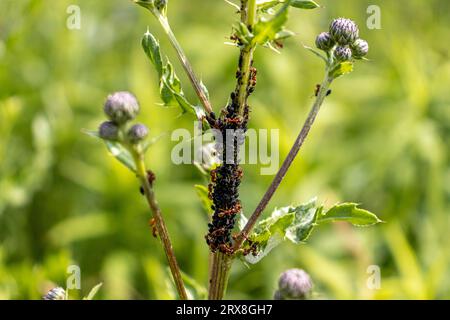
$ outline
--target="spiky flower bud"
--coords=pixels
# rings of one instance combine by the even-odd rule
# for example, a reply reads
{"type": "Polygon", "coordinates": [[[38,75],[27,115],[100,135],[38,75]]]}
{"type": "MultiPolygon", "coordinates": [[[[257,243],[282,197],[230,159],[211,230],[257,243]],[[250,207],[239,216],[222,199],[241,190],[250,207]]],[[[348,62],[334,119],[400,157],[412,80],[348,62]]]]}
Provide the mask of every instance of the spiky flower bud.
{"type": "Polygon", "coordinates": [[[337,46],[334,52],[334,56],[336,60],[341,62],[348,61],[352,58],[352,50],[347,46],[337,46]]]}
{"type": "Polygon", "coordinates": [[[328,32],[323,32],[319,34],[316,39],[316,47],[324,51],[328,51],[332,49],[334,47],[335,43],[328,32]]]}
{"type": "Polygon", "coordinates": [[[105,121],[100,125],[99,130],[99,135],[102,139],[107,140],[115,141],[118,140],[119,133],[119,129],[116,123],[112,121],[105,121]]]}
{"type": "Polygon", "coordinates": [[[56,287],[52,289],[41,299],[46,300],[66,300],[66,293],[64,289],[60,287],[56,287]]]}
{"type": "Polygon", "coordinates": [[[135,96],[128,92],[117,92],[108,96],[104,106],[104,112],[111,120],[120,125],[126,123],[126,122],[135,118],[139,111],[139,105],[137,100],[135,96]]]}
{"type": "Polygon", "coordinates": [[[354,58],[356,59],[360,59],[367,55],[369,48],[368,42],[362,39],[357,39],[351,46],[352,53],[354,58]]]}
{"type": "Polygon", "coordinates": [[[129,129],[128,134],[128,138],[131,143],[137,143],[141,141],[148,135],[149,131],[147,127],[145,125],[141,124],[136,124],[129,129]]]}
{"type": "Polygon", "coordinates": [[[308,297],[311,292],[313,285],[312,281],[309,275],[304,271],[300,269],[289,269],[281,274],[279,281],[279,293],[276,293],[276,299],[304,299],[308,297]]]}
{"type": "Polygon", "coordinates": [[[343,18],[339,18],[334,20],[333,20],[330,26],[330,34],[333,40],[341,45],[349,45],[353,43],[359,36],[359,29],[355,22],[349,19],[343,18]]]}

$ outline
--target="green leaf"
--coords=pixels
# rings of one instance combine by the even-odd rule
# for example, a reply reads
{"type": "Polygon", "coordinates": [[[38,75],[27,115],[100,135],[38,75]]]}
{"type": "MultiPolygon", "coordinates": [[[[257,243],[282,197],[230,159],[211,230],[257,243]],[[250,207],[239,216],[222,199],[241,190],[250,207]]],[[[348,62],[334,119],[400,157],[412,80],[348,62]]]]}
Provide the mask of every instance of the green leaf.
{"type": "Polygon", "coordinates": [[[135,3],[151,11],[155,10],[154,0],[133,0],[135,3]]]}
{"type": "MultiPolygon", "coordinates": [[[[343,221],[347,221],[357,226],[369,226],[381,222],[374,214],[362,209],[357,208],[357,205],[353,203],[344,203],[336,205],[329,209],[326,213],[322,213],[323,209],[323,205],[318,205],[315,198],[307,203],[296,206],[289,206],[280,208],[273,211],[270,217],[259,222],[255,228],[255,231],[248,237],[250,241],[245,241],[243,248],[250,248],[252,242],[256,242],[259,250],[256,254],[251,253],[242,258],[247,262],[253,264],[257,263],[269,253],[274,248],[284,241],[288,240],[296,244],[301,244],[306,241],[316,226],[326,222],[343,221]]],[[[246,218],[242,216],[241,218],[246,224],[246,218]]],[[[242,229],[241,222],[239,222],[241,230],[242,229]]]]}
{"type": "Polygon", "coordinates": [[[230,5],[237,10],[240,11],[240,6],[228,0],[224,0],[226,3],[230,5]]]}
{"type": "Polygon", "coordinates": [[[110,153],[120,162],[132,171],[136,173],[136,168],[134,160],[130,152],[121,144],[117,142],[108,141],[104,141],[110,153]]]}
{"type": "Polygon", "coordinates": [[[268,18],[261,18],[255,25],[253,30],[254,36],[253,41],[252,39],[253,44],[257,44],[264,45],[267,43],[277,39],[277,34],[284,30],[284,26],[287,21],[288,17],[288,12],[290,0],[285,2],[278,12],[272,17],[268,18]]]}
{"type": "Polygon", "coordinates": [[[185,273],[185,272],[181,271],[181,275],[187,291],[190,296],[190,300],[206,300],[207,298],[207,289],[196,281],[195,279],[185,273]]]}
{"type": "Polygon", "coordinates": [[[209,197],[209,192],[207,187],[203,185],[194,185],[195,188],[198,196],[200,199],[202,203],[202,205],[204,209],[207,213],[208,215],[212,215],[213,213],[213,209],[212,211],[211,207],[213,204],[212,200],[209,197]]]}
{"type": "Polygon", "coordinates": [[[98,139],[104,142],[107,148],[112,155],[119,161],[132,171],[136,173],[136,168],[134,160],[131,154],[120,142],[108,141],[101,139],[97,131],[82,129],[82,132],[90,136],[98,139]]]}
{"type": "Polygon", "coordinates": [[[299,244],[304,242],[307,240],[316,224],[317,217],[321,212],[323,206],[317,206],[315,198],[309,202],[305,204],[295,207],[291,207],[291,211],[295,212],[295,217],[293,223],[287,228],[286,233],[286,238],[295,244],[299,244]]]}
{"type": "Polygon", "coordinates": [[[346,221],[351,223],[356,226],[370,226],[382,222],[376,215],[366,210],[358,208],[358,204],[354,203],[343,203],[335,205],[326,212],[318,216],[317,222],[320,223],[340,221],[346,221]]]}
{"type": "Polygon", "coordinates": [[[281,3],[283,2],[279,0],[257,0],[257,9],[262,11],[266,11],[276,6],[281,3]]]}
{"type": "Polygon", "coordinates": [[[157,40],[151,33],[147,30],[142,39],[142,46],[144,50],[144,51],[155,67],[158,73],[159,77],[161,77],[163,73],[163,65],[159,42],[157,40]]]}
{"type": "Polygon", "coordinates": [[[327,65],[328,63],[328,62],[327,58],[318,51],[313,48],[309,47],[310,46],[303,45],[304,48],[311,52],[315,55],[322,59],[327,65]]]}
{"type": "Polygon", "coordinates": [[[329,72],[329,76],[333,79],[335,79],[341,76],[352,72],[353,70],[353,62],[349,61],[344,62],[340,63],[329,72]]]}
{"type": "Polygon", "coordinates": [[[274,248],[287,239],[297,244],[303,242],[308,238],[314,227],[318,212],[322,209],[316,206],[316,200],[314,199],[305,204],[297,206],[291,206],[275,209],[270,217],[258,223],[253,233],[249,237],[250,241],[257,242],[259,251],[256,255],[248,254],[244,259],[249,263],[254,264],[258,262],[263,258],[274,248]]]}
{"type": "Polygon", "coordinates": [[[158,40],[148,31],[144,35],[142,41],[142,46],[144,51],[154,66],[158,74],[159,78],[160,96],[163,102],[163,105],[167,107],[173,106],[177,106],[181,108],[183,114],[188,113],[192,114],[199,118],[204,114],[203,109],[190,103],[185,96],[183,92],[180,79],[178,78],[170,61],[166,58],[167,62],[164,64],[158,40]]]}
{"type": "Polygon", "coordinates": [[[153,145],[157,142],[163,137],[167,135],[167,133],[163,133],[159,135],[150,139],[146,139],[143,143],[142,141],[142,150],[145,152],[153,145]]]}
{"type": "Polygon", "coordinates": [[[314,9],[319,7],[321,6],[314,1],[312,0],[291,0],[291,4],[289,4],[293,7],[301,9],[314,9]]]}
{"type": "Polygon", "coordinates": [[[92,288],[88,295],[87,296],[82,299],[84,300],[93,300],[94,297],[97,293],[101,287],[103,283],[100,283],[98,284],[92,288]]]}

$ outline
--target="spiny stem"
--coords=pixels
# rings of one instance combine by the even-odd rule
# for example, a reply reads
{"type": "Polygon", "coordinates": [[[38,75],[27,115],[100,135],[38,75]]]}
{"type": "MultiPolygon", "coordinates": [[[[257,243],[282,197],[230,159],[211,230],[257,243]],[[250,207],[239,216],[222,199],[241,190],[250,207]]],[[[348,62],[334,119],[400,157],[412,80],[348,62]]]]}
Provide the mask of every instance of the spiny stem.
{"type": "Polygon", "coordinates": [[[165,17],[159,13],[155,14],[163,29],[166,33],[172,45],[175,50],[180,61],[187,75],[191,82],[196,93],[207,113],[213,112],[211,104],[209,100],[188,59],[172,30],[168,21],[166,17],[165,17]]]}
{"type": "Polygon", "coordinates": [[[148,180],[144,161],[142,153],[131,147],[133,156],[136,166],[136,173],[143,187],[146,198],[152,212],[153,218],[155,219],[157,231],[162,243],[177,290],[178,293],[181,300],[186,300],[188,299],[182,278],[181,272],[178,265],[172,245],[166,225],[162,216],[161,210],[155,196],[153,189],[148,180]]]}
{"type": "Polygon", "coordinates": [[[316,99],[310,112],[300,132],[289,153],[268,189],[242,231],[241,231],[236,239],[234,246],[235,251],[241,247],[246,238],[250,233],[275,192],[278,188],[295,158],[304,142],[314,122],[327,93],[332,80],[328,75],[328,70],[327,68],[325,80],[322,83],[316,99]]]}

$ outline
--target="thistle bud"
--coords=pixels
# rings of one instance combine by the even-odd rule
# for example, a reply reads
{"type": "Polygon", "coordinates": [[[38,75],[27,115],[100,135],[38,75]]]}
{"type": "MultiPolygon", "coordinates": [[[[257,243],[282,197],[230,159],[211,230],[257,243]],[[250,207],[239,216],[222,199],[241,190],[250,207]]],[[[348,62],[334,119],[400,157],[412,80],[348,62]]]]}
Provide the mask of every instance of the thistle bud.
{"type": "Polygon", "coordinates": [[[105,121],[100,125],[99,130],[99,135],[102,139],[107,140],[115,141],[118,140],[119,133],[119,129],[117,125],[117,124],[112,121],[105,121]]]}
{"type": "Polygon", "coordinates": [[[52,289],[41,299],[46,300],[66,300],[66,293],[64,289],[60,287],[56,287],[52,289]]]}
{"type": "Polygon", "coordinates": [[[145,125],[141,124],[136,124],[129,129],[128,134],[128,138],[130,142],[135,144],[141,141],[148,135],[149,131],[147,127],[145,125]]]}
{"type": "Polygon", "coordinates": [[[358,27],[355,22],[349,19],[343,18],[340,18],[333,20],[330,26],[330,34],[333,40],[341,45],[349,45],[353,43],[359,36],[359,31],[358,27]]]}
{"type": "Polygon", "coordinates": [[[111,120],[120,125],[126,123],[126,122],[135,118],[139,111],[139,105],[135,96],[128,92],[117,92],[108,96],[107,100],[104,106],[104,112],[111,120]]]}
{"type": "Polygon", "coordinates": [[[311,292],[313,285],[312,281],[309,275],[304,271],[300,269],[290,269],[281,274],[279,281],[279,289],[277,294],[276,292],[276,299],[304,299],[308,297],[311,292]]]}
{"type": "Polygon", "coordinates": [[[334,52],[334,56],[336,60],[341,62],[348,61],[352,58],[352,50],[347,46],[337,46],[334,52]]]}
{"type": "Polygon", "coordinates": [[[328,32],[323,32],[319,34],[316,39],[316,47],[324,51],[328,51],[332,49],[334,47],[335,43],[328,32]]]}
{"type": "Polygon", "coordinates": [[[366,41],[362,39],[357,39],[351,46],[352,53],[354,58],[356,59],[360,59],[364,57],[368,53],[369,49],[369,45],[368,45],[367,41],[366,41]]]}

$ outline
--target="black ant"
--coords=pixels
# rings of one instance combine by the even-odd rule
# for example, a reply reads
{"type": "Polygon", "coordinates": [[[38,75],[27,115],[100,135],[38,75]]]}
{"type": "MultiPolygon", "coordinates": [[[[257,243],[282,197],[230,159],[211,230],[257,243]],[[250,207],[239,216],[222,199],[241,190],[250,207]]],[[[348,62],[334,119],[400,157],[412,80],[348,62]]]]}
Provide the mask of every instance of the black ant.
{"type": "MultiPolygon", "coordinates": [[[[317,97],[319,93],[321,86],[320,84],[317,84],[315,90],[315,97],[317,97]]],[[[326,96],[329,96],[332,92],[332,90],[330,89],[328,90],[327,91],[326,96]]]]}

